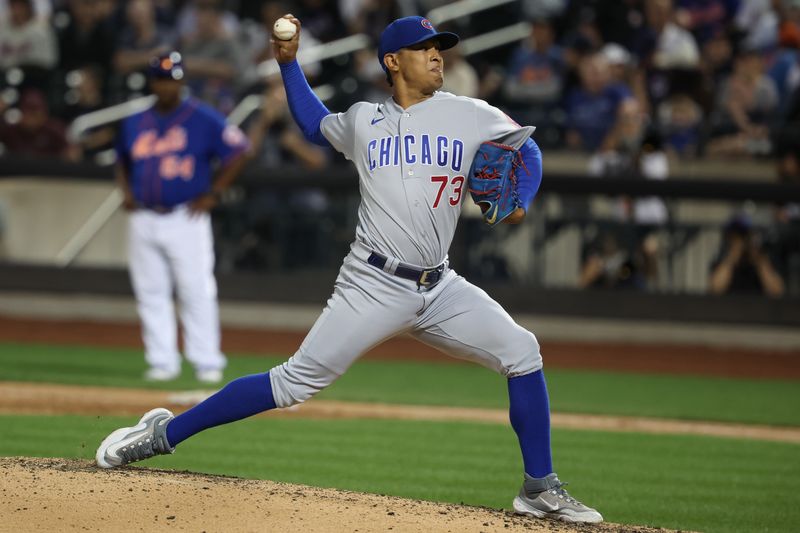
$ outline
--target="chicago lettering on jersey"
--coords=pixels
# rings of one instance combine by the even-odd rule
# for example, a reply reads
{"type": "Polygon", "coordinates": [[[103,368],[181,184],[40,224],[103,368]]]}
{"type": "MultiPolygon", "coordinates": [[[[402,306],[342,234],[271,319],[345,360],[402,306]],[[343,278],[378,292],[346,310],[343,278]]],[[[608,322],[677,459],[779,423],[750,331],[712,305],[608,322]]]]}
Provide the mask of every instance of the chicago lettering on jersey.
{"type": "Polygon", "coordinates": [[[133,143],[131,151],[131,156],[133,160],[146,159],[152,157],[158,157],[166,154],[180,152],[185,150],[187,146],[187,132],[182,126],[173,126],[160,138],[156,129],[145,130],[139,133],[133,143]]]}
{"type": "Polygon", "coordinates": [[[435,136],[424,134],[419,136],[410,134],[403,136],[389,136],[370,140],[367,145],[367,154],[370,171],[387,166],[414,165],[436,166],[449,169],[460,172],[463,161],[464,143],[459,139],[451,139],[445,136],[435,136]]]}

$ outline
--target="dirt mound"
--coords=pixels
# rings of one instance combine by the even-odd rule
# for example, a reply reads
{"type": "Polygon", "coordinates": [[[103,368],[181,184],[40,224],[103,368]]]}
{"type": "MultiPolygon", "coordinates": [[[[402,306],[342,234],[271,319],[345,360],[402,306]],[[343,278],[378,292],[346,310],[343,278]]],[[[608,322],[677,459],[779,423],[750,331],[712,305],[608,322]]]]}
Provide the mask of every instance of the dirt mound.
{"type": "Polygon", "coordinates": [[[115,470],[101,470],[86,460],[23,458],[0,458],[2,531],[207,531],[354,532],[521,532],[651,532],[664,530],[607,524],[576,526],[516,516],[505,511],[423,501],[266,481],[129,467],[115,470]]]}

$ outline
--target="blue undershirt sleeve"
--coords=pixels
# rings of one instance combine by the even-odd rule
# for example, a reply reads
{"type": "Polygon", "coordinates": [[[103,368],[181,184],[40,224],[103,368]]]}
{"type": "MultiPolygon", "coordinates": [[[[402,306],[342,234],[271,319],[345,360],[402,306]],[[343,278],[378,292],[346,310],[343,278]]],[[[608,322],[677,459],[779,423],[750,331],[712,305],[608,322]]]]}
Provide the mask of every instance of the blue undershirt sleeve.
{"type": "Polygon", "coordinates": [[[295,120],[301,129],[306,139],[315,144],[322,146],[330,147],[331,145],[321,132],[320,125],[323,118],[331,113],[311,89],[297,61],[296,60],[289,63],[279,65],[281,72],[290,110],[295,120]]]}
{"type": "Polygon", "coordinates": [[[525,165],[518,170],[518,189],[520,201],[526,213],[540,186],[542,178],[542,157],[540,149],[533,139],[529,138],[520,149],[522,160],[525,165]]]}

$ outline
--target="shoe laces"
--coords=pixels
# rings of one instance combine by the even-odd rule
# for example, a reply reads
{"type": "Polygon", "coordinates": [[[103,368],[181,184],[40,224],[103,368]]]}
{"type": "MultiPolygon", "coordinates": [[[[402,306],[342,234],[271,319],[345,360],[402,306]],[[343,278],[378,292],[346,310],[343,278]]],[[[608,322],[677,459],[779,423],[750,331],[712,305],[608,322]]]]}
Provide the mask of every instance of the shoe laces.
{"type": "Polygon", "coordinates": [[[584,505],[579,501],[573,497],[571,497],[564,487],[569,483],[567,482],[559,482],[556,486],[549,489],[548,490],[549,493],[556,496],[560,499],[564,499],[568,503],[574,504],[578,506],[584,505]]]}
{"type": "Polygon", "coordinates": [[[152,457],[159,451],[154,436],[148,435],[143,438],[132,443],[118,450],[117,454],[124,459],[125,463],[128,463],[137,461],[152,457]]]}

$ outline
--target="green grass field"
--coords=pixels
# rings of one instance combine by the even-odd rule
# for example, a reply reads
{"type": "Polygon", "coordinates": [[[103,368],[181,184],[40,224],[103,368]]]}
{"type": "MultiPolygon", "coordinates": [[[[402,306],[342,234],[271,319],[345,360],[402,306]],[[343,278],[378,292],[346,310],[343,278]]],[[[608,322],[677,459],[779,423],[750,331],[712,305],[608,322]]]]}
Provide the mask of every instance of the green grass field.
{"type": "MultiPolygon", "coordinates": [[[[622,415],[796,426],[800,426],[800,383],[795,381],[759,380],[636,374],[550,369],[545,368],[553,411],[622,415]]],[[[320,394],[320,398],[348,401],[500,408],[507,406],[505,381],[491,372],[473,364],[433,363],[364,360],[357,362],[342,378],[320,394]]],[[[188,369],[182,378],[167,385],[146,383],[140,378],[146,366],[139,350],[0,343],[0,380],[186,390],[199,388],[188,369]]],[[[226,374],[227,379],[266,371],[287,357],[251,357],[231,357],[226,374]]]]}
{"type": "MultiPolygon", "coordinates": [[[[204,432],[183,443],[175,455],[153,459],[144,465],[266,479],[508,509],[521,480],[521,463],[515,436],[509,427],[494,424],[367,420],[314,420],[255,418],[204,432]]],[[[652,435],[553,429],[554,462],[561,478],[571,482],[570,492],[601,510],[608,521],[713,532],[795,531],[800,511],[794,503],[800,490],[800,445],[693,436],[652,435]]],[[[758,381],[548,370],[553,411],[559,411],[800,425],[800,383],[789,381],[758,381]]],[[[506,406],[504,380],[474,365],[361,361],[321,396],[338,400],[492,407],[506,406]]],[[[0,344],[0,380],[145,387],[140,375],[145,366],[138,351],[130,350],[0,344]]],[[[135,422],[135,417],[27,416],[0,416],[0,455],[91,458],[99,441],[112,429],[135,422]]],[[[227,378],[266,370],[284,358],[233,357],[227,378]]],[[[188,373],[168,389],[198,388],[188,373]]]]}

